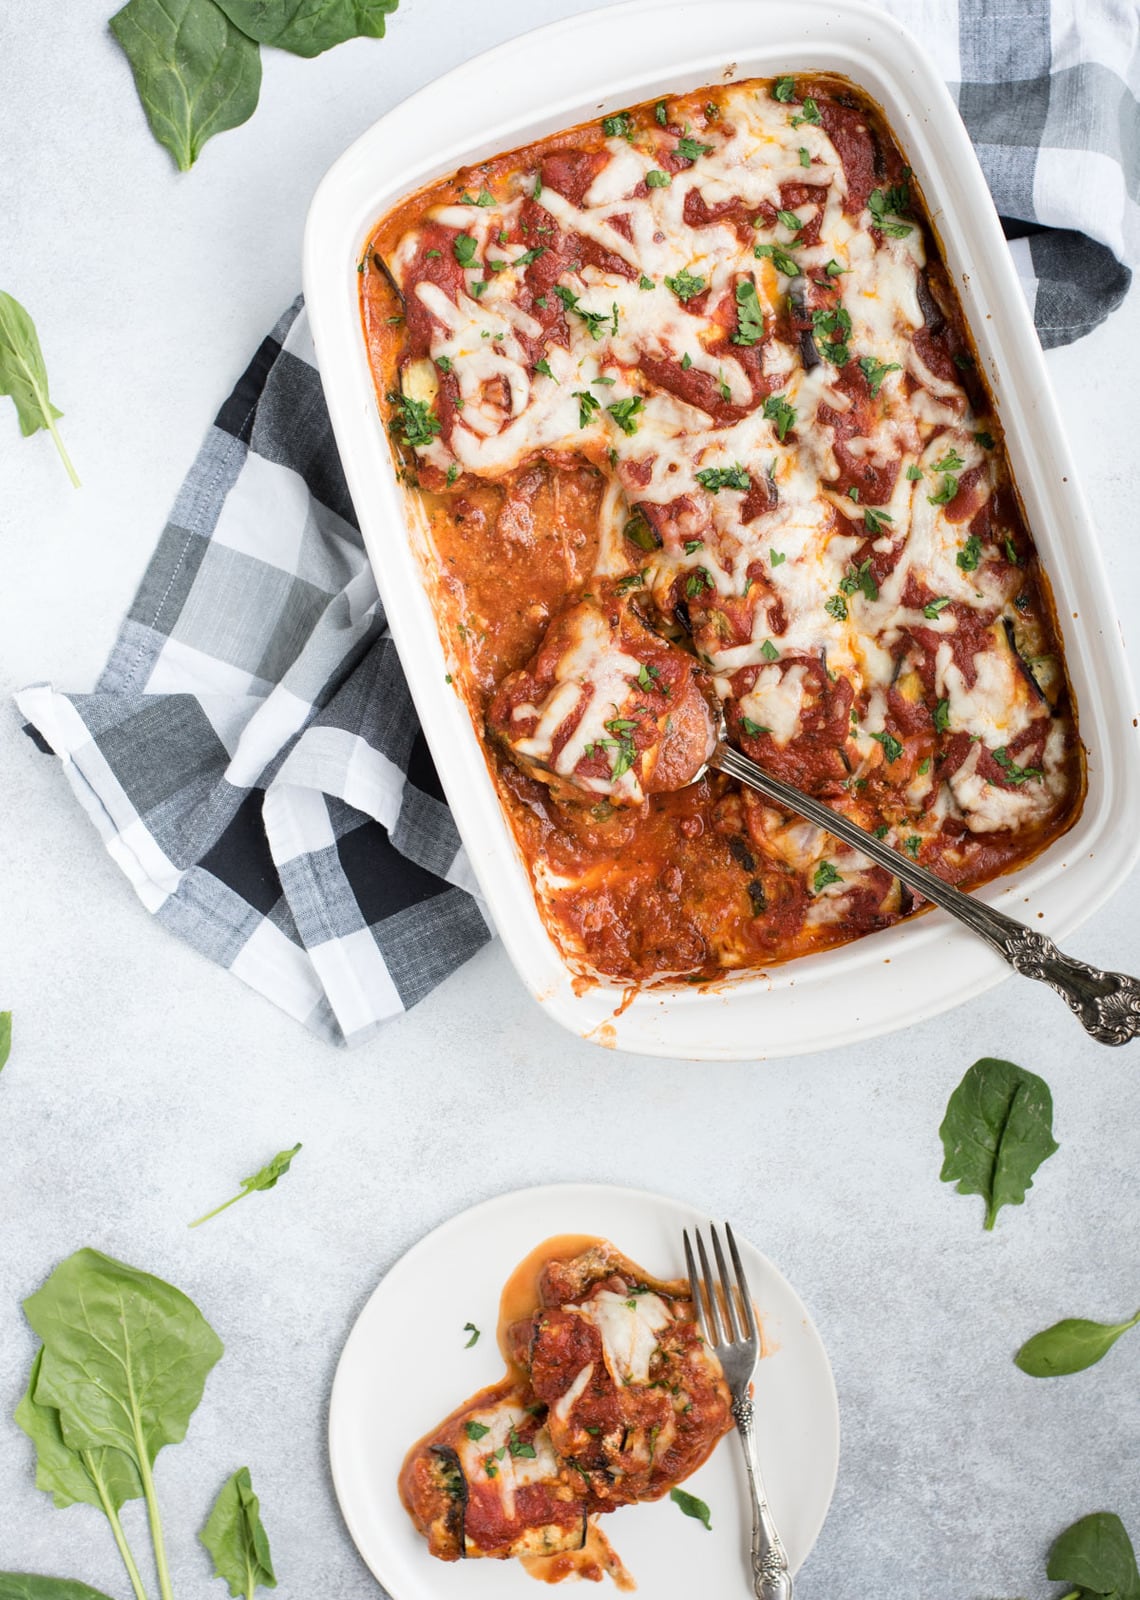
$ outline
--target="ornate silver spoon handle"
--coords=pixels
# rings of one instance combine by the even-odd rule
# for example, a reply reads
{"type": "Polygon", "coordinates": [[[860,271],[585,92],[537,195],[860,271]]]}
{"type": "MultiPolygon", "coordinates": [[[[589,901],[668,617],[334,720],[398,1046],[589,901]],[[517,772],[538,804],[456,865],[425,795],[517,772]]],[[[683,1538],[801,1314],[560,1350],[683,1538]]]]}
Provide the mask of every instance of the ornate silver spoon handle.
{"type": "Polygon", "coordinates": [[[1104,972],[1061,952],[1051,939],[962,892],[823,803],[768,775],[755,762],[721,741],[708,763],[817,825],[876,862],[977,933],[1020,974],[1045,982],[1063,997],[1089,1034],[1103,1044],[1121,1045],[1140,1035],[1140,980],[1122,973],[1104,972]]]}

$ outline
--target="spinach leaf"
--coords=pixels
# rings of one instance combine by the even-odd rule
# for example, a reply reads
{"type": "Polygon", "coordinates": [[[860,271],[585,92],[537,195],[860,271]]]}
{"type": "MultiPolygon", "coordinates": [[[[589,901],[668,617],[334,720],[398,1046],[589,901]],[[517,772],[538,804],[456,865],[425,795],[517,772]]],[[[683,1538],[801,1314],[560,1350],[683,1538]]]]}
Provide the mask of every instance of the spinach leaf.
{"type": "Polygon", "coordinates": [[[1020,1348],[1014,1359],[1017,1366],[1029,1375],[1040,1378],[1072,1374],[1092,1366],[1104,1356],[1122,1334],[1140,1323],[1140,1310],[1133,1318],[1116,1324],[1107,1324],[1085,1319],[1068,1319],[1062,1320],[1032,1337],[1020,1348]]]}
{"type": "Polygon", "coordinates": [[[27,1390],[14,1411],[14,1420],[35,1446],[37,1456],[35,1481],[37,1488],[52,1494],[55,1508],[63,1508],[78,1503],[118,1510],[126,1500],[143,1497],[143,1489],[137,1468],[131,1458],[117,1449],[107,1447],[73,1450],[64,1439],[59,1410],[39,1402],[36,1393],[43,1357],[42,1347],[34,1359],[27,1390]]]}
{"type": "Polygon", "coordinates": [[[246,122],[257,106],[261,80],[259,46],[235,27],[214,0],[131,0],[111,18],[110,28],[129,61],[139,95],[154,137],[170,151],[180,171],[189,171],[209,137],[246,122]]]}
{"type": "Polygon", "coordinates": [[[54,422],[63,414],[50,402],[46,369],[34,323],[24,307],[9,294],[0,291],[0,396],[9,395],[15,403],[21,433],[26,437],[44,428],[49,431],[73,485],[79,487],[79,480],[54,422]]]}
{"type": "Polygon", "coordinates": [[[1060,1535],[1051,1548],[1046,1571],[1048,1578],[1077,1585],[1073,1593],[1080,1600],[1089,1600],[1093,1597],[1105,1597],[1109,1600],[1137,1600],[1140,1595],[1140,1578],[1132,1545],[1121,1519],[1113,1513],[1097,1512],[1083,1518],[1060,1535]]]}
{"type": "Polygon", "coordinates": [[[14,1419],[36,1448],[36,1487],[52,1494],[57,1510],[79,1502],[99,1507],[106,1516],[137,1600],[147,1600],[139,1571],[117,1513],[126,1500],[143,1497],[144,1489],[136,1466],[128,1456],[112,1448],[73,1450],[64,1439],[59,1411],[38,1401],[36,1394],[43,1357],[42,1347],[34,1358],[26,1394],[15,1408],[14,1419]]]}
{"type": "Polygon", "coordinates": [[[271,1189],[289,1169],[293,1159],[302,1147],[300,1142],[289,1150],[278,1152],[269,1163],[252,1176],[242,1179],[239,1193],[192,1222],[187,1226],[196,1227],[254,1191],[271,1189]]]}
{"type": "Polygon", "coordinates": [[[12,1011],[0,1011],[0,1071],[6,1064],[10,1055],[12,1031],[12,1011]]]}
{"type": "Polygon", "coordinates": [[[11,1572],[0,1572],[0,1600],[110,1600],[106,1595],[77,1580],[63,1579],[34,1574],[11,1572]]]}
{"type": "Polygon", "coordinates": [[[59,1410],[62,1437],[71,1450],[93,1451],[106,1447],[125,1453],[137,1468],[146,1501],[161,1596],[171,1600],[171,1586],[162,1525],[154,1489],[152,1464],[162,1446],[181,1440],[201,1396],[207,1375],[222,1353],[222,1344],[193,1302],[172,1285],[93,1250],[82,1248],[59,1265],[41,1289],[24,1301],[25,1315],[45,1346],[35,1389],[34,1402],[59,1410]]]}
{"type": "Polygon", "coordinates": [[[1052,1099],[1048,1086],[1036,1075],[1008,1061],[984,1057],[970,1067],[949,1100],[940,1131],[945,1157],[940,1176],[943,1181],[955,1181],[960,1194],[980,1193],[986,1201],[985,1228],[991,1231],[1001,1206],[1023,1203],[1037,1167],[1060,1147],[1052,1136],[1052,1099]]]}
{"type": "Polygon", "coordinates": [[[234,1473],[222,1487],[200,1536],[201,1541],[214,1559],[216,1575],[228,1583],[231,1596],[245,1596],[251,1600],[257,1586],[276,1587],[268,1539],[260,1519],[258,1498],[252,1490],[249,1471],[243,1467],[234,1473]]]}
{"type": "Polygon", "coordinates": [[[687,1516],[700,1521],[704,1524],[705,1528],[711,1531],[711,1516],[709,1507],[703,1500],[681,1489],[675,1487],[670,1492],[670,1498],[680,1509],[687,1516]]]}
{"type": "Polygon", "coordinates": [[[276,46],[304,57],[312,57],[353,37],[384,37],[386,16],[397,10],[398,0],[217,0],[231,21],[245,34],[262,44],[276,46]]]}

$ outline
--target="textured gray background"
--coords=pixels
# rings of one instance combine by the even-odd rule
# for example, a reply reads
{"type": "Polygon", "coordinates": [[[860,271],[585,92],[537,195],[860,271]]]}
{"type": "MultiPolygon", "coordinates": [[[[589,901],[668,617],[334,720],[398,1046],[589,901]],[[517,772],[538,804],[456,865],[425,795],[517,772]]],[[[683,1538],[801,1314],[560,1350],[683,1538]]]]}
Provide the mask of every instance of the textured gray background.
{"type": "MultiPolygon", "coordinates": [[[[217,139],[183,179],[149,138],[123,64],[103,30],[108,0],[73,0],[49,41],[26,0],[0,18],[0,278],[36,315],[83,493],[72,492],[45,437],[20,442],[10,406],[0,405],[0,670],[4,843],[0,856],[0,1003],[16,1010],[17,1041],[0,1095],[0,1565],[74,1575],[121,1595],[126,1585],[102,1517],[85,1507],[57,1513],[32,1484],[30,1449],[9,1420],[33,1350],[18,1304],[71,1249],[90,1243],[170,1278],[196,1299],[228,1345],[184,1445],[163,1455],[158,1470],[178,1595],[221,1595],[194,1535],[223,1476],[248,1462],[270,1529],[283,1600],[378,1594],[338,1518],[323,1445],[329,1388],[340,1345],[368,1293],[393,1259],[435,1223],[488,1194],[549,1179],[611,1181],[671,1191],[734,1220],[787,1272],[816,1318],[834,1364],[845,1430],[838,1497],[797,1590],[800,1600],[979,1600],[998,1595],[1047,1596],[1042,1556],[1057,1531],[1091,1508],[1117,1508],[1140,1541],[1140,1333],[1093,1372],[1051,1384],[1022,1378],[1009,1359],[1024,1336],[1062,1315],[1126,1316],[1139,1302],[1140,1045],[1115,1055],[1088,1043],[1051,995],[1014,980],[964,1009],[876,1044],[792,1062],[702,1067],[610,1055],[563,1035],[524,996],[496,946],[358,1054],[338,1056],[149,922],[50,762],[21,737],[9,691],[34,678],[83,689],[92,683],[201,432],[254,346],[298,287],[301,228],[312,188],[339,150],[399,97],[489,43],[578,8],[573,0],[407,0],[384,42],[349,45],[311,63],[268,52],[261,107],[247,127],[217,139]],[[940,1186],[937,1125],[963,1068],[982,1053],[1006,1054],[1044,1073],[1054,1089],[1060,1153],[1044,1167],[1028,1204],[983,1234],[981,1202],[940,1186]],[[306,1146],[289,1178],[192,1235],[184,1226],[275,1150],[300,1138],[306,1146]]],[[[1134,501],[1140,294],[1091,339],[1048,358],[1098,524],[1125,631],[1135,644],[1140,596],[1134,501]]],[[[1086,958],[1140,966],[1136,878],[1070,944],[1086,958]]]]}

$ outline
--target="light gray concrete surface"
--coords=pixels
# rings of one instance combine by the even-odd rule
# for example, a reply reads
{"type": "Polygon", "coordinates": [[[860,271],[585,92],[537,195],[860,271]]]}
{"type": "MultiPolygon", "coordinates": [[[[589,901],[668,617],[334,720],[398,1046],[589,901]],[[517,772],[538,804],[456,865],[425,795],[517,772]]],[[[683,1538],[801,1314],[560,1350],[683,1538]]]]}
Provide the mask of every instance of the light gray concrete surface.
{"type": "MultiPolygon", "coordinates": [[[[147,133],[126,69],[104,29],[107,0],[74,0],[48,29],[43,6],[23,0],[0,18],[0,281],[34,312],[83,492],[71,491],[45,436],[20,441],[10,406],[0,401],[0,673],[4,843],[0,858],[0,1003],[15,1010],[16,1044],[0,1088],[0,1566],[68,1574],[123,1595],[123,1576],[102,1519],[86,1507],[59,1512],[33,1487],[30,1450],[10,1420],[34,1347],[18,1303],[74,1248],[89,1243],[168,1277],[196,1298],[228,1347],[184,1444],[163,1454],[158,1470],[179,1596],[221,1594],[195,1536],[222,1477],[247,1462],[262,1498],[284,1600],[377,1595],[337,1514],[324,1447],[329,1388],[339,1349],[365,1298],[392,1261],[434,1224],[488,1194],[547,1180],[600,1180],[668,1190],[734,1219],[785,1270],[814,1314],[832,1357],[842,1407],[843,1455],[835,1506],[796,1591],[803,1600],[967,1600],[1046,1593],[1043,1554],[1057,1531],[1092,1508],[1116,1508],[1140,1541],[1140,1333],[1089,1374],[1034,1384],[1010,1362],[1021,1339],[1062,1315],[1127,1316],[1139,1302],[1140,1045],[1115,1054],[1089,1043],[1049,993],[1017,980],[934,1022],[854,1049],[781,1063],[699,1066],[615,1056],[565,1036],[525,996],[495,946],[359,1053],[338,1056],[149,921],[76,805],[57,766],[22,737],[9,693],[32,679],[81,690],[92,683],[203,428],[261,336],[298,288],[300,235],[311,190],[339,150],[399,97],[489,43],[578,8],[573,0],[407,0],[384,42],[352,44],[310,63],[267,52],[261,106],[250,124],[209,144],[194,173],[180,178],[147,133]],[[1060,1153],[1043,1168],[1026,1205],[983,1234],[981,1202],[940,1185],[938,1125],[950,1090],[974,1058],[1003,1053],[1043,1073],[1054,1089],[1060,1153]],[[275,1150],[300,1138],[306,1147],[286,1181],[193,1234],[184,1226],[275,1150]]],[[[1140,293],[1096,335],[1048,359],[1095,513],[1126,636],[1140,639],[1135,502],[1140,293]]],[[[1136,878],[1069,943],[1075,953],[1112,965],[1140,964],[1136,878]]]]}

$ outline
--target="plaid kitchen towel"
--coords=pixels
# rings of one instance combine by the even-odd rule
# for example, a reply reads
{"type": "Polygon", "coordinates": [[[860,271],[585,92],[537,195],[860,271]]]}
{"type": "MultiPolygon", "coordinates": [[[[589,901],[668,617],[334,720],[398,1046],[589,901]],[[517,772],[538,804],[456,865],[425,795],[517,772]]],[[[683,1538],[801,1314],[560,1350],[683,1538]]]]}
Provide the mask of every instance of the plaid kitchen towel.
{"type": "MultiPolygon", "coordinates": [[[[266,339],[216,419],[178,497],[103,675],[92,694],[66,695],[42,685],[23,690],[17,703],[44,743],[60,757],[76,793],[148,911],[331,1042],[356,1044],[432,989],[491,936],[465,855],[438,783],[386,625],[338,459],[300,300],[266,339]]],[[[1140,14],[1131,0],[893,1],[891,8],[923,37],[951,83],[1004,218],[1043,344],[1066,343],[1095,327],[1122,299],[1131,277],[1124,262],[1137,246],[1140,122],[1136,99],[1140,14]]]]}

